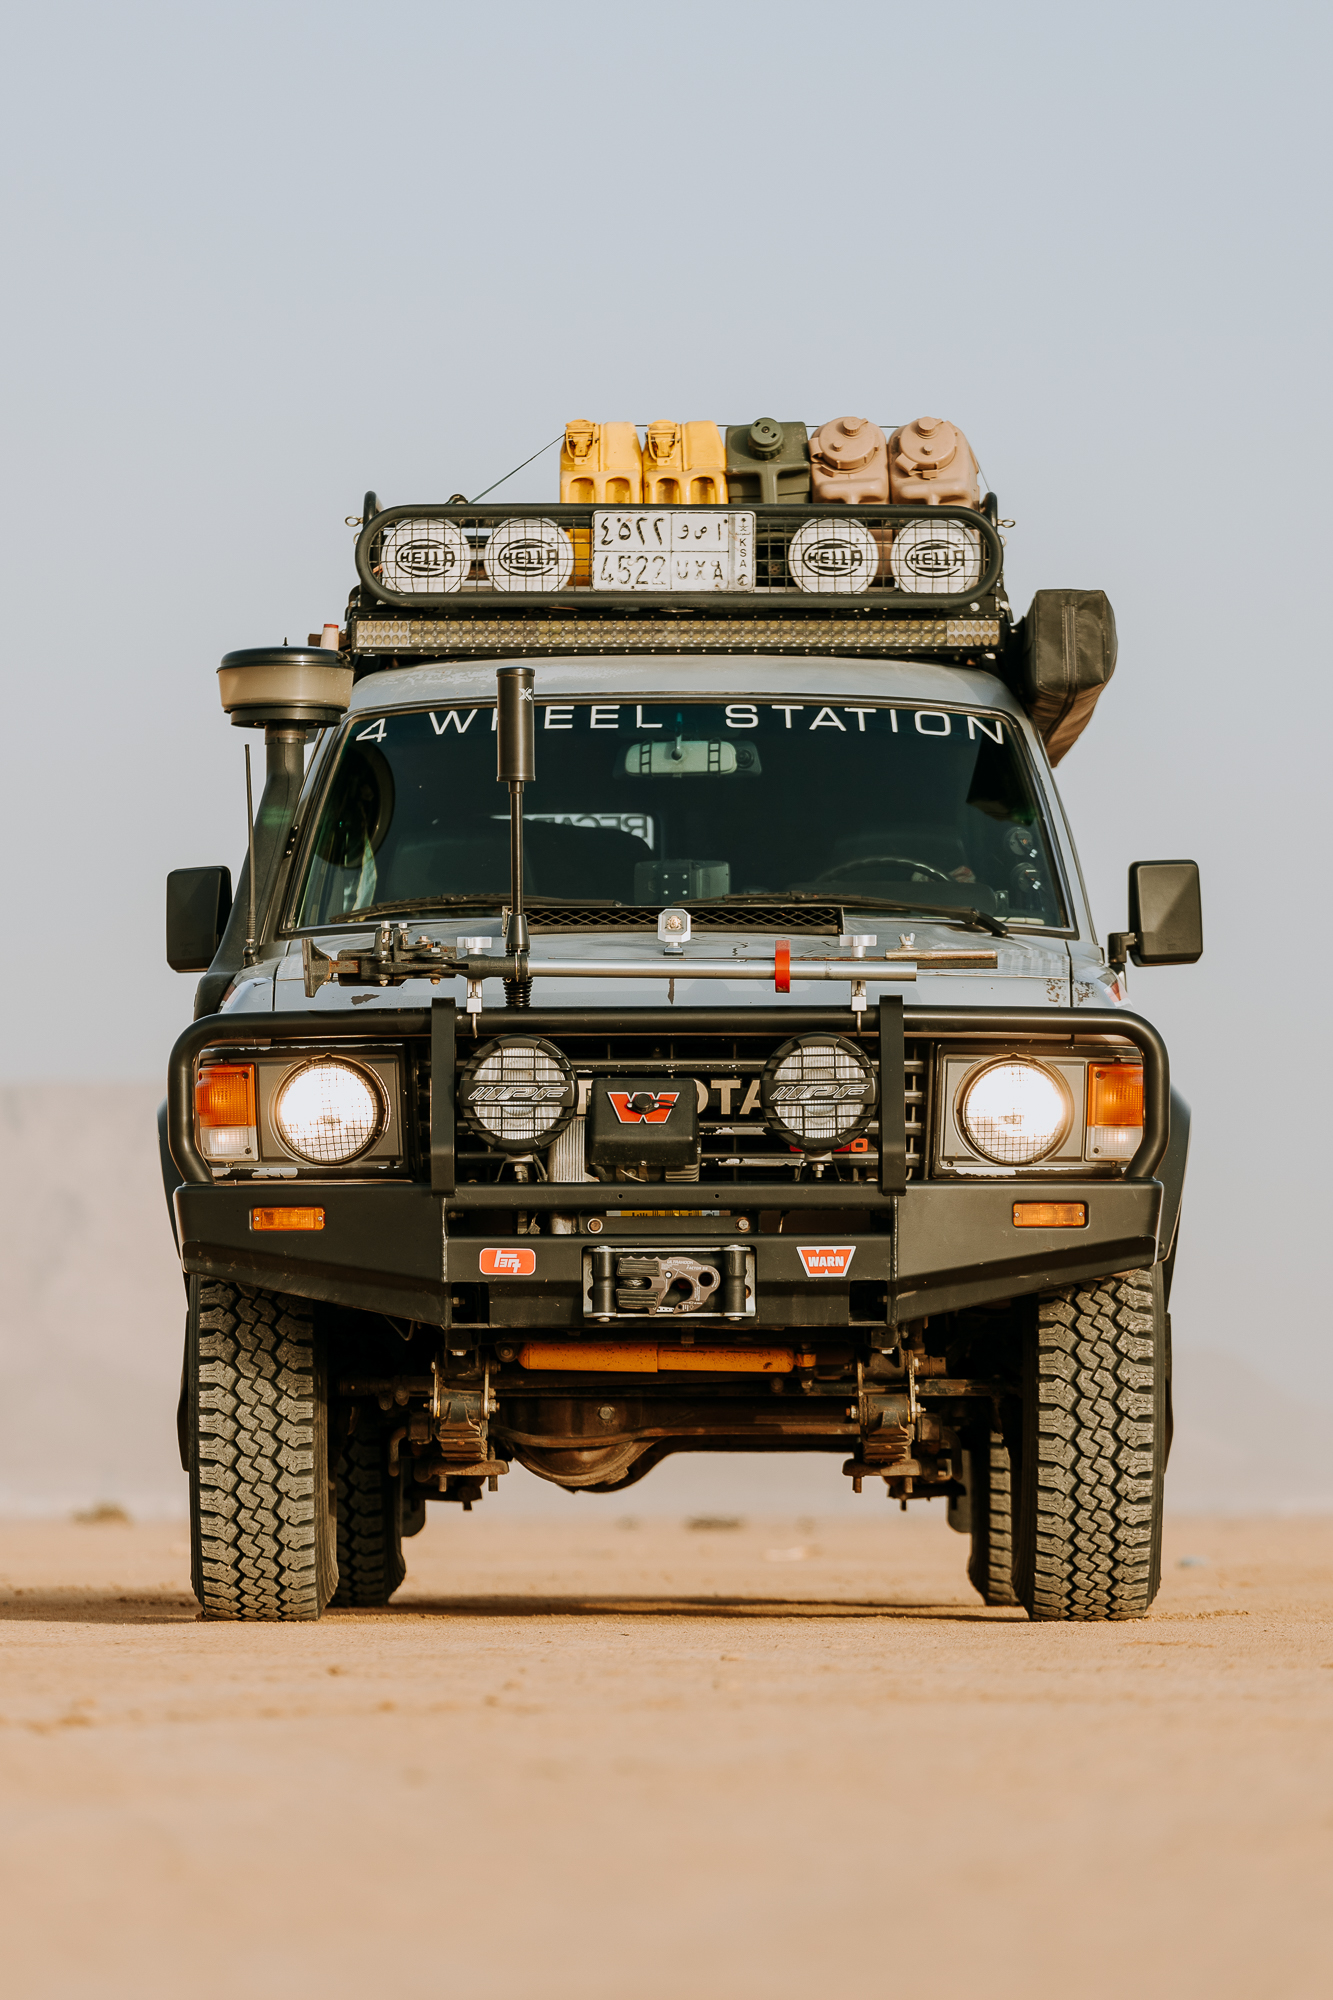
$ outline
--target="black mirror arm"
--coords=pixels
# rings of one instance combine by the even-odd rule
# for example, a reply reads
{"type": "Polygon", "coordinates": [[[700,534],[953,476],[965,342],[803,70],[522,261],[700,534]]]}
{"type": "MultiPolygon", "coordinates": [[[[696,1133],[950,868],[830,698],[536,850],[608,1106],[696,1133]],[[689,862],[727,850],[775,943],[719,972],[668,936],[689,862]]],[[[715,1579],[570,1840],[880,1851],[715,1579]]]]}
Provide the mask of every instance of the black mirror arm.
{"type": "Polygon", "coordinates": [[[1138,933],[1126,931],[1109,933],[1107,941],[1107,960],[1109,968],[1119,974],[1124,974],[1128,957],[1138,943],[1138,933]]]}

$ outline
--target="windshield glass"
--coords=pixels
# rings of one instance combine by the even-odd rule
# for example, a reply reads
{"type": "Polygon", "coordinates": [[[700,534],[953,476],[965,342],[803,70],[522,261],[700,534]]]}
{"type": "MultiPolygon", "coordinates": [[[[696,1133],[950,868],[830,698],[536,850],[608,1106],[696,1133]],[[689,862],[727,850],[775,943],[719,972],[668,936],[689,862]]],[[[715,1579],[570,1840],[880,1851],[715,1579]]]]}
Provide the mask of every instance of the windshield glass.
{"type": "MultiPolygon", "coordinates": [[[[974,908],[1005,919],[1062,927],[1067,919],[1027,764],[1010,722],[999,716],[888,705],[647,700],[641,703],[570,702],[537,706],[537,781],[524,792],[526,888],[531,899],[656,905],[732,895],[894,898],[915,908],[974,908]]],[[[494,708],[479,705],[359,717],[344,740],[318,825],[299,902],[297,923],[310,927],[385,909],[461,898],[499,904],[508,889],[508,793],[495,778],[494,708]]]]}

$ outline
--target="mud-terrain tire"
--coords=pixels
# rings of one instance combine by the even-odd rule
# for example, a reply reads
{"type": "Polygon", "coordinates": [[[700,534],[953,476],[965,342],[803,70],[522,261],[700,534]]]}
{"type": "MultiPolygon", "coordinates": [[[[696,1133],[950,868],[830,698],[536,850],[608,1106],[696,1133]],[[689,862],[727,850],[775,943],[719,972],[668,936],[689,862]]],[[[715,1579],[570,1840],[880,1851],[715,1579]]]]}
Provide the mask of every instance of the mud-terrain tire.
{"type": "Polygon", "coordinates": [[[199,1283],[187,1347],[187,1400],[190,1429],[192,1585],[207,1618],[286,1621],[317,1619],[330,1600],[337,1583],[336,1539],[328,1463],[327,1390],[322,1352],[306,1301],[248,1287],[206,1280],[199,1283]]]}
{"type": "Polygon", "coordinates": [[[389,1432],[363,1420],[337,1452],[335,1475],[337,1530],[338,1587],[332,1601],[335,1606],[383,1606],[405,1579],[406,1570],[402,1552],[402,1497],[405,1478],[410,1476],[413,1461],[407,1457],[398,1476],[389,1474],[389,1432]]]}
{"type": "Polygon", "coordinates": [[[1123,1272],[1095,1283],[1042,1296],[1025,1344],[1020,1497],[1013,1577],[1017,1596],[1034,1620],[1123,1620],[1145,1615],[1159,1589],[1166,1430],[1166,1326],[1160,1268],[1123,1272]]]}
{"type": "Polygon", "coordinates": [[[1013,1535],[1011,1458],[1001,1433],[991,1432],[984,1443],[979,1442],[970,1454],[971,1488],[971,1546],[968,1567],[969,1580],[988,1606],[1015,1605],[1018,1601],[1013,1584],[1013,1535]]]}

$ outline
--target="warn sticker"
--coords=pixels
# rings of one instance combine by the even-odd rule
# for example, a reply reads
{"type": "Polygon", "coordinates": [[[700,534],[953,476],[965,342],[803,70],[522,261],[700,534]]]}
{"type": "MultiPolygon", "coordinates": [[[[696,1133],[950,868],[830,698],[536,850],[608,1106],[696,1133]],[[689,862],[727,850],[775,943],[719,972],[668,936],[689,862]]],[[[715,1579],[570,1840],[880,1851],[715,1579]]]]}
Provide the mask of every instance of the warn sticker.
{"type": "Polygon", "coordinates": [[[536,1252],[530,1248],[505,1247],[501,1248],[483,1248],[479,1254],[479,1267],[482,1276],[495,1277],[531,1276],[536,1272],[536,1252]]]}
{"type": "Polygon", "coordinates": [[[798,1254],[806,1275],[811,1278],[823,1276],[844,1276],[849,1268],[854,1254],[855,1246],[821,1246],[797,1246],[798,1254]]]}
{"type": "Polygon", "coordinates": [[[654,1125],[666,1123],[680,1095],[679,1091],[640,1091],[633,1093],[611,1090],[607,1094],[617,1119],[623,1125],[642,1123],[654,1125]]]}

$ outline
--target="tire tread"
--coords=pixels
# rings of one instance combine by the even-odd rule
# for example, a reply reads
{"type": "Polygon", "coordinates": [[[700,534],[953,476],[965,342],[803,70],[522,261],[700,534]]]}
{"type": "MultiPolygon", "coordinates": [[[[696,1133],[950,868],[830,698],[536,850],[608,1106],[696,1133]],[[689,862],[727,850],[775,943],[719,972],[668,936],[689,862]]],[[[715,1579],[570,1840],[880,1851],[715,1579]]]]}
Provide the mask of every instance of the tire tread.
{"type": "Polygon", "coordinates": [[[339,1606],[373,1607],[386,1604],[405,1578],[399,1514],[402,1474],[395,1478],[388,1473],[386,1436],[379,1428],[358,1429],[344,1441],[336,1460],[336,1499],[339,1583],[333,1602],[339,1606]]]}
{"type": "Polygon", "coordinates": [[[193,1586],[207,1618],[296,1621],[319,1618],[336,1581],[329,1536],[320,1516],[327,1510],[322,1385],[313,1318],[303,1301],[238,1285],[201,1280],[195,1338],[192,1491],[193,1586]]]}
{"type": "Polygon", "coordinates": [[[1013,1527],[1012,1474],[1010,1456],[1001,1433],[992,1430],[985,1445],[972,1452],[973,1479],[979,1489],[972,1492],[972,1541],[968,1567],[969,1580],[987,1605],[996,1606],[1014,1605],[1018,1602],[1013,1585],[1013,1527]]]}
{"type": "Polygon", "coordinates": [[[1039,1300],[1024,1419],[1025,1488],[1015,1579],[1019,1598],[1035,1620],[1122,1620],[1145,1616],[1159,1587],[1164,1421],[1161,1320],[1154,1272],[1131,1271],[1039,1300]]]}

